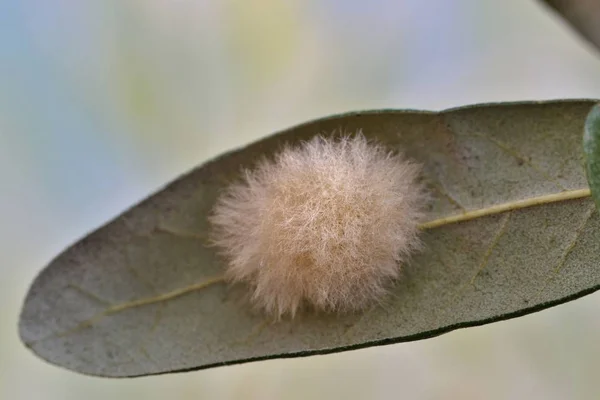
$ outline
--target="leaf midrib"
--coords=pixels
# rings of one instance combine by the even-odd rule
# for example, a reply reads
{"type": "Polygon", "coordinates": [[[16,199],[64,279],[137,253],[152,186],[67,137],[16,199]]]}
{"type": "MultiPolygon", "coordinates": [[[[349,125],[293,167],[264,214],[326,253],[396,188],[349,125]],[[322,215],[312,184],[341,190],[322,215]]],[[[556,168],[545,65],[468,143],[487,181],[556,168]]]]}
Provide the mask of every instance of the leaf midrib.
{"type": "MultiPolygon", "coordinates": [[[[467,221],[520,209],[583,198],[591,196],[590,188],[564,191],[500,204],[436,219],[420,224],[419,228],[423,230],[435,229],[443,226],[467,221]]],[[[53,338],[69,336],[93,325],[105,317],[119,313],[130,309],[172,300],[194,292],[199,291],[216,284],[225,282],[224,276],[218,276],[164,293],[153,296],[113,305],[85,320],[80,322],[76,327],[35,340],[27,342],[27,346],[31,347],[39,343],[53,338]]],[[[176,231],[164,230],[176,234],[176,231]]]]}

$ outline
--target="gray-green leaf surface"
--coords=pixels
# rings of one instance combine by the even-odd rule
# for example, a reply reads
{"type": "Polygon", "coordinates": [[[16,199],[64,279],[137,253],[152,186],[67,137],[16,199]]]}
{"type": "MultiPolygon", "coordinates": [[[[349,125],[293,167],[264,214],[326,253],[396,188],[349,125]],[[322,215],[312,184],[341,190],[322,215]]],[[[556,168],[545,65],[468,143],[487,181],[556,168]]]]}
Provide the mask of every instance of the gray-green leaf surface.
{"type": "Polygon", "coordinates": [[[47,361],[86,374],[117,377],[136,376],[189,370],[269,358],[302,356],[432,337],[459,328],[478,325],[531,313],[593,292],[600,288],[600,219],[588,194],[581,140],[585,119],[595,101],[577,100],[552,102],[480,105],[438,112],[388,110],[351,113],[310,122],[275,135],[198,167],[67,249],[37,276],[26,298],[20,321],[20,335],[25,344],[47,361]],[[225,267],[213,248],[206,246],[207,216],[221,189],[262,157],[274,154],[284,142],[293,143],[336,130],[354,132],[360,129],[366,135],[424,164],[424,176],[432,197],[423,234],[425,249],[403,268],[402,278],[392,289],[386,303],[355,315],[305,315],[275,323],[252,311],[242,300],[239,288],[229,289],[217,279],[225,267]]]}

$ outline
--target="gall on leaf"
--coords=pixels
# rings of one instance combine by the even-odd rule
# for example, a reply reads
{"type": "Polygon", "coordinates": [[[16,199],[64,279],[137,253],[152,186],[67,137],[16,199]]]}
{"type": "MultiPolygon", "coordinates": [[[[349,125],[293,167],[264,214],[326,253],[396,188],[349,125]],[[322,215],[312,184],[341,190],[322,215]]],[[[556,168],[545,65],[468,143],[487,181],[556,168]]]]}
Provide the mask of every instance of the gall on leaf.
{"type": "Polygon", "coordinates": [[[420,166],[399,154],[393,154],[381,145],[369,142],[360,132],[355,135],[328,138],[318,136],[295,147],[286,147],[271,160],[262,160],[254,170],[246,170],[241,181],[231,184],[217,200],[210,218],[212,226],[212,242],[219,248],[227,263],[225,275],[229,282],[245,284],[249,291],[249,297],[254,306],[277,318],[287,315],[293,316],[303,308],[329,312],[348,312],[360,310],[382,300],[390,284],[399,277],[401,267],[420,246],[418,226],[426,200],[424,187],[418,180],[420,166]]]}

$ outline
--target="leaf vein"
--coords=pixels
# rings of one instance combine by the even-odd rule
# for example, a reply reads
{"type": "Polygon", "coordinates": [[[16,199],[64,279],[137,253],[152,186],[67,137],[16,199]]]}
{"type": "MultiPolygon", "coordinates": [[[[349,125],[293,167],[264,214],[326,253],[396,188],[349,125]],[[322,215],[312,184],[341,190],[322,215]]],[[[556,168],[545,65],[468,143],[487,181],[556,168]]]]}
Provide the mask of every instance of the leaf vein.
{"type": "MultiPolygon", "coordinates": [[[[568,191],[501,204],[452,216],[426,222],[420,225],[420,229],[432,229],[450,224],[462,222],[519,209],[562,201],[581,198],[590,196],[590,189],[582,189],[568,191]]],[[[225,282],[224,276],[217,276],[201,282],[197,282],[191,285],[162,294],[115,305],[109,307],[88,319],[81,322],[75,327],[62,332],[52,334],[43,338],[26,343],[31,347],[39,342],[53,338],[67,336],[92,326],[105,317],[133,308],[164,302],[203,289],[212,285],[225,282]]],[[[169,228],[157,227],[157,230],[188,238],[197,238],[202,236],[194,233],[182,233],[169,228]]],[[[501,227],[494,240],[497,241],[508,220],[506,216],[501,227]]],[[[493,251],[492,246],[486,253],[493,251]]],[[[485,263],[482,264],[485,269],[485,263]]]]}
{"type": "Polygon", "coordinates": [[[535,164],[528,158],[522,155],[516,150],[495,138],[478,133],[475,132],[471,134],[478,137],[484,138],[488,140],[499,148],[507,154],[519,160],[523,163],[527,165],[535,171],[542,175],[547,181],[551,182],[563,191],[567,189],[554,177],[549,174],[540,167],[535,164]]]}
{"type": "Polygon", "coordinates": [[[439,194],[443,197],[447,199],[450,204],[457,208],[464,213],[466,210],[458,201],[451,196],[449,192],[445,189],[441,183],[430,180],[429,182],[433,189],[439,194]]]}
{"type": "Polygon", "coordinates": [[[572,240],[568,244],[556,265],[552,270],[549,275],[545,280],[543,285],[538,292],[536,297],[539,298],[541,295],[547,288],[551,280],[558,275],[566,263],[568,257],[571,253],[580,239],[584,229],[587,224],[590,220],[595,210],[594,203],[585,212],[583,220],[576,230],[572,240]]]}
{"type": "Polygon", "coordinates": [[[482,217],[489,216],[506,212],[540,205],[569,200],[573,200],[588,197],[590,196],[590,188],[585,189],[569,190],[551,194],[520,200],[494,205],[489,207],[470,211],[464,213],[441,218],[425,222],[420,225],[420,229],[432,229],[446,225],[468,221],[482,217]]]}
{"type": "Polygon", "coordinates": [[[89,291],[78,285],[73,283],[69,283],[66,287],[72,289],[79,293],[79,294],[92,300],[105,306],[111,305],[110,304],[110,302],[89,291]]]}
{"type": "Polygon", "coordinates": [[[215,284],[225,282],[224,276],[217,276],[201,282],[163,294],[152,297],[139,299],[111,306],[89,318],[81,322],[75,327],[59,333],[52,334],[44,338],[29,342],[28,343],[29,346],[35,345],[36,343],[57,337],[64,337],[80,331],[93,325],[105,317],[133,308],[164,302],[208,287],[215,284]]]}
{"type": "Polygon", "coordinates": [[[507,212],[502,219],[499,227],[490,244],[486,250],[483,256],[477,271],[471,279],[469,284],[473,284],[475,280],[486,267],[493,251],[497,246],[499,242],[502,237],[506,232],[508,224],[511,214],[511,212],[507,212]]]}

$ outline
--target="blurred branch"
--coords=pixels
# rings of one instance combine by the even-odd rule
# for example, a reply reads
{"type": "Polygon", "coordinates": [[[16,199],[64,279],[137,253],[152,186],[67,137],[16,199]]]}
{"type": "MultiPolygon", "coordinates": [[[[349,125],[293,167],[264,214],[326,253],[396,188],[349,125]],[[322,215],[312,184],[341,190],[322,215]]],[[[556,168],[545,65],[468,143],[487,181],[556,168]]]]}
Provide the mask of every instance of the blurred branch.
{"type": "Polygon", "coordinates": [[[600,0],[540,0],[561,15],[579,32],[581,36],[600,50],[600,0]]]}

